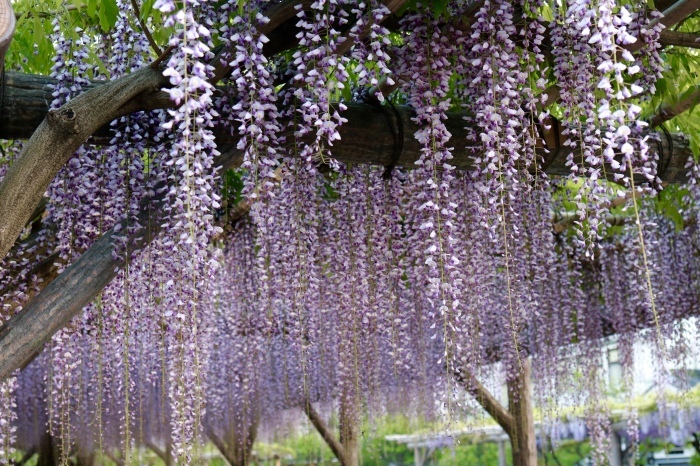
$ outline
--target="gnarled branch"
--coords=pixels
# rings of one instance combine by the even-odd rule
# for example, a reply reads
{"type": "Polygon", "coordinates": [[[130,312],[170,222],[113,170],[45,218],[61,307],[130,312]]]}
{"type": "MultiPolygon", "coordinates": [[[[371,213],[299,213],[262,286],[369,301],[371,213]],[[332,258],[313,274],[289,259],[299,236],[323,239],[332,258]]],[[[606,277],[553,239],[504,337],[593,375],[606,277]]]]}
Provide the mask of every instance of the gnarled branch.
{"type": "Polygon", "coordinates": [[[455,379],[469,394],[473,396],[486,412],[501,426],[508,436],[514,435],[515,429],[515,421],[513,416],[469,371],[461,371],[455,370],[454,375],[455,379]]]}
{"type": "Polygon", "coordinates": [[[313,406],[310,400],[306,400],[305,403],[304,410],[313,426],[314,426],[340,462],[343,465],[347,464],[345,456],[345,451],[343,446],[313,406]]]}

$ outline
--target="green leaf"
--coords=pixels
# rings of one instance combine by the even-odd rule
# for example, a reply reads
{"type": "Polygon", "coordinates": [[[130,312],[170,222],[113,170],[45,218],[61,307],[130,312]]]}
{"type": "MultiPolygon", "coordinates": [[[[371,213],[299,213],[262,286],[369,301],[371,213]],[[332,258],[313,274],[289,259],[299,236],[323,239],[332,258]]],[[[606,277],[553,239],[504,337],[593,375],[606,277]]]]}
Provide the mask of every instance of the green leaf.
{"type": "Polygon", "coordinates": [[[108,31],[112,29],[116,23],[119,12],[116,2],[116,0],[103,0],[100,5],[100,8],[98,12],[101,27],[104,31],[108,31]]]}
{"type": "Polygon", "coordinates": [[[87,15],[92,18],[96,17],[97,7],[97,2],[93,0],[94,1],[89,1],[87,5],[87,15]]]}
{"type": "Polygon", "coordinates": [[[153,5],[155,4],[155,0],[144,0],[140,7],[141,19],[145,20],[150,16],[153,10],[153,5]]]}
{"type": "Polygon", "coordinates": [[[435,16],[439,16],[445,13],[448,2],[448,0],[433,0],[432,2],[431,9],[435,15],[435,16]]]}
{"type": "Polygon", "coordinates": [[[399,9],[397,13],[398,17],[409,11],[415,10],[417,7],[417,0],[407,0],[399,9]]]}
{"type": "Polygon", "coordinates": [[[104,76],[110,77],[110,73],[103,61],[100,58],[94,51],[91,50],[87,53],[90,58],[90,62],[95,64],[98,68],[100,73],[104,76]]]}
{"type": "Polygon", "coordinates": [[[44,28],[40,19],[38,16],[33,16],[33,38],[35,44],[40,44],[45,36],[44,32],[44,28]]]}
{"type": "Polygon", "coordinates": [[[668,87],[666,83],[666,79],[667,78],[663,77],[659,79],[656,82],[657,93],[664,95],[668,92],[668,87]]]}

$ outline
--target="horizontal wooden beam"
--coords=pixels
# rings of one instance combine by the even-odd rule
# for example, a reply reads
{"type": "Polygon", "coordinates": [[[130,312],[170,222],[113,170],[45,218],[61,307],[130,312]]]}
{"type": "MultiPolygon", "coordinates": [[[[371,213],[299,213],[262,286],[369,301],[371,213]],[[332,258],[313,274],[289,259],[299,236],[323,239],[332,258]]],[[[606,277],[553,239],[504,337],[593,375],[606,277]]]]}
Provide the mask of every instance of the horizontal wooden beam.
{"type": "Polygon", "coordinates": [[[669,30],[665,30],[661,32],[659,42],[665,46],[673,46],[700,49],[700,34],[681,32],[669,30]]]}
{"type": "MultiPolygon", "coordinates": [[[[408,107],[397,107],[395,111],[390,107],[366,104],[348,104],[343,116],[349,121],[340,127],[341,140],[331,148],[333,156],[339,161],[350,163],[413,167],[420,156],[422,147],[413,135],[420,127],[412,120],[413,110],[408,107]]],[[[47,77],[9,72],[6,78],[5,105],[0,114],[0,139],[24,139],[30,137],[46,115],[51,101],[51,85],[56,81],[47,77]]],[[[660,178],[670,184],[687,181],[685,165],[691,154],[688,139],[682,134],[666,135],[658,132],[656,141],[651,143],[652,149],[660,154],[660,178]]],[[[570,174],[570,170],[566,163],[570,148],[564,145],[565,136],[553,129],[543,130],[544,137],[540,142],[538,150],[544,161],[540,169],[553,176],[564,176],[570,174]]],[[[448,113],[447,127],[452,135],[451,144],[454,148],[452,164],[461,169],[474,170],[473,154],[465,149],[469,132],[462,112],[448,113]]],[[[229,128],[218,128],[215,132],[217,143],[221,145],[237,144],[237,136],[231,136],[229,128]]],[[[110,127],[104,127],[95,133],[89,141],[94,144],[107,144],[112,137],[110,127]]],[[[94,82],[91,87],[101,86],[101,82],[94,82]]]]}

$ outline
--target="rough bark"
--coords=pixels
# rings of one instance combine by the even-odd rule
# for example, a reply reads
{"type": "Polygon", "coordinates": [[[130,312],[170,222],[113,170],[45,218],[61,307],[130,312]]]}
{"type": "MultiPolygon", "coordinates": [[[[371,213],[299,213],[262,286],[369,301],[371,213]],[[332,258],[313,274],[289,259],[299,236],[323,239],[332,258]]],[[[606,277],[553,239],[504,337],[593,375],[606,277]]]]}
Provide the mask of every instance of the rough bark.
{"type": "Polygon", "coordinates": [[[205,428],[206,434],[221,454],[231,466],[248,466],[251,462],[251,455],[254,443],[256,438],[259,421],[259,416],[254,412],[252,418],[244,416],[244,418],[251,422],[242,422],[230,427],[221,437],[212,429],[207,426],[205,428]],[[241,432],[242,427],[245,431],[241,432]]]}
{"type": "MultiPolygon", "coordinates": [[[[4,257],[12,246],[54,176],[87,138],[116,118],[138,111],[171,107],[172,103],[162,88],[168,85],[168,81],[156,67],[149,67],[83,93],[72,100],[58,110],[50,111],[24,147],[19,159],[12,167],[0,184],[0,258],[4,257]]],[[[287,0],[273,6],[267,12],[269,22],[257,28],[261,34],[274,36],[276,28],[280,35],[267,47],[266,54],[270,56],[294,46],[297,5],[311,2],[307,0],[287,0]]],[[[215,83],[231,72],[230,57],[235,54],[235,43],[219,51],[212,61],[213,69],[211,82],[215,83]]],[[[406,0],[390,0],[390,7],[397,8],[406,0]]],[[[15,15],[10,15],[13,22],[15,15]]]]}
{"type": "Polygon", "coordinates": [[[532,401],[531,374],[531,358],[522,359],[521,369],[517,377],[507,383],[509,403],[509,410],[514,420],[514,432],[510,435],[512,451],[513,466],[537,466],[537,453],[532,401]]]}
{"type": "Polygon", "coordinates": [[[696,85],[687,90],[678,98],[677,102],[669,104],[664,104],[659,108],[654,116],[650,121],[650,125],[654,127],[658,126],[667,121],[693,108],[700,103],[700,85],[696,85]]]}
{"type": "MultiPolygon", "coordinates": [[[[420,155],[420,146],[412,135],[418,128],[411,118],[411,110],[403,107],[394,112],[385,107],[355,104],[350,106],[344,115],[349,121],[340,128],[342,140],[334,146],[334,156],[343,162],[412,166],[420,155]],[[402,119],[404,131],[399,135],[397,118],[402,119]],[[398,154],[395,148],[403,146],[403,150],[398,154]],[[397,141],[402,138],[402,145],[397,141]]],[[[48,126],[48,131],[38,131],[27,144],[47,156],[48,147],[53,147],[51,138],[47,138],[47,134],[61,135],[61,131],[68,131],[72,146],[89,135],[87,130],[81,129],[77,133],[71,133],[71,124],[83,118],[90,121],[94,132],[100,128],[98,119],[83,114],[96,104],[89,104],[84,97],[92,92],[104,103],[105,95],[114,94],[118,100],[109,102],[108,109],[100,109],[101,114],[115,117],[139,107],[154,108],[158,105],[170,105],[163,101],[163,93],[156,90],[164,82],[160,73],[149,68],[114,82],[104,84],[75,99],[66,107],[49,115],[39,127],[48,126]],[[129,95],[134,96],[118,109],[115,103],[129,95]],[[143,92],[137,92],[139,86],[143,86],[143,92]]],[[[31,303],[19,317],[0,329],[0,348],[12,338],[25,333],[24,339],[14,339],[14,346],[21,340],[29,346],[19,353],[0,353],[0,367],[21,366],[23,361],[37,351],[50,335],[45,330],[61,328],[54,326],[46,327],[35,335],[34,343],[28,344],[25,325],[29,325],[31,320],[20,316],[39,312],[45,316],[54,315],[65,323],[75,314],[77,303],[90,301],[110,280],[98,275],[97,270],[103,270],[110,278],[120,263],[107,257],[113,252],[102,242],[98,242],[89,252],[89,256],[70,267],[72,279],[88,279],[89,286],[76,289],[78,293],[73,303],[60,287],[53,287],[51,292],[63,293],[63,298],[51,297],[41,292],[43,305],[31,303]],[[98,265],[93,274],[77,270],[78,264],[98,265]],[[58,312],[56,308],[61,306],[64,311],[58,312]],[[28,354],[27,348],[35,348],[28,354]]],[[[0,216],[4,212],[2,206],[3,201],[8,212],[18,211],[25,220],[21,222],[10,220],[14,230],[21,230],[34,208],[28,208],[41,201],[34,199],[43,192],[50,179],[47,173],[38,184],[31,174],[31,168],[45,163],[30,154],[13,166],[13,181],[0,185],[0,216]],[[26,202],[14,204],[11,200],[14,196],[2,196],[4,187],[26,202]],[[32,181],[31,185],[23,186],[22,180],[32,181]]],[[[685,181],[685,164],[690,154],[687,139],[681,135],[672,135],[669,140],[662,134],[657,145],[661,154],[660,177],[669,182],[685,181]]],[[[562,145],[562,135],[546,131],[544,139],[550,151],[539,148],[545,162],[543,168],[550,174],[568,174],[569,168],[565,165],[568,149],[562,145]]],[[[461,113],[450,114],[447,125],[455,141],[463,141],[467,137],[461,113]]],[[[453,164],[459,168],[474,169],[470,154],[456,143],[453,164]]],[[[37,87],[38,78],[32,78],[35,84],[27,86],[34,92],[45,96],[36,100],[38,106],[47,105],[43,85],[37,87]]],[[[65,141],[60,141],[59,151],[64,159],[68,152],[65,141]]],[[[46,172],[57,171],[61,164],[54,163],[52,168],[41,167],[46,172]]],[[[279,17],[278,25],[290,20],[287,12],[279,17]]],[[[30,104],[7,108],[34,109],[30,104]]],[[[0,217],[0,227],[8,219],[0,217]]],[[[13,237],[17,234],[7,233],[5,239],[13,237]]],[[[71,278],[67,276],[61,283],[67,283],[71,278]]],[[[7,375],[0,370],[0,380],[7,375]]],[[[26,98],[28,88],[22,88],[26,98]]]]}
{"type": "MultiPolygon", "coordinates": [[[[103,88],[99,91],[92,90],[78,97],[59,110],[49,114],[37,133],[30,140],[24,152],[32,157],[22,156],[0,185],[0,257],[4,257],[14,242],[53,176],[86,138],[113,119],[140,110],[170,106],[164,93],[158,90],[166,79],[158,72],[149,68],[107,84],[113,90],[121,90],[121,93],[111,94],[103,88]],[[149,71],[153,78],[158,80],[149,84],[148,89],[139,90],[131,81],[139,81],[134,76],[146,75],[149,71]],[[44,158],[47,163],[40,167],[35,163],[44,158]],[[38,176],[31,176],[38,167],[38,176]],[[84,97],[92,92],[90,98],[84,97]]],[[[270,21],[260,29],[263,34],[270,34],[294,20],[295,6],[300,1],[288,1],[275,5],[268,13],[270,21]]],[[[668,22],[677,21],[694,8],[698,0],[682,0],[671,6],[668,22]]],[[[231,50],[222,50],[215,59],[214,83],[231,71],[227,60],[222,60],[231,50]]],[[[273,42],[282,50],[286,46],[281,40],[273,42]]]]}
{"type": "MultiPolygon", "coordinates": [[[[678,45],[676,44],[666,43],[669,39],[673,40],[677,33],[667,29],[682,21],[691,15],[700,8],[700,0],[679,0],[663,8],[658,7],[662,12],[663,16],[652,21],[652,24],[662,24],[665,28],[660,38],[659,42],[663,45],[678,45]]],[[[634,52],[642,49],[644,45],[643,41],[639,40],[634,43],[626,46],[627,49],[634,52]]]]}
{"type": "Polygon", "coordinates": [[[145,442],[146,447],[153,451],[163,462],[167,466],[174,466],[174,459],[170,453],[170,449],[168,444],[165,451],[163,450],[154,443],[150,441],[145,442]]]}
{"type": "MultiPolygon", "coordinates": [[[[41,350],[45,342],[49,340],[53,334],[67,324],[76,315],[116,276],[115,261],[109,257],[113,251],[113,243],[119,243],[118,234],[113,229],[100,239],[64,273],[58,276],[20,312],[14,316],[0,328],[0,380],[5,379],[16,368],[21,366],[41,350]]],[[[160,228],[159,222],[149,222],[149,218],[143,218],[142,221],[157,233],[160,228]]],[[[120,267],[123,261],[117,260],[120,267]]]]}
{"type": "MultiPolygon", "coordinates": [[[[60,108],[49,112],[25,145],[18,161],[14,163],[0,184],[0,258],[4,257],[10,249],[53,178],[59,170],[91,135],[114,119],[138,111],[172,106],[167,94],[160,90],[168,85],[168,79],[157,69],[147,67],[138,71],[90,90],[76,97],[60,108]]],[[[300,0],[282,2],[274,6],[269,13],[270,21],[259,29],[261,33],[268,34],[276,27],[293,18],[295,6],[300,0]]],[[[221,60],[235,52],[235,45],[221,51],[214,60],[214,83],[230,72],[229,60],[221,60]]],[[[288,44],[278,44],[284,48],[288,44]]]]}
{"type": "Polygon", "coordinates": [[[678,0],[662,10],[663,16],[654,21],[657,23],[663,24],[666,29],[682,21],[700,9],[700,0],[678,0]]]}
{"type": "Polygon", "coordinates": [[[454,371],[455,380],[462,386],[503,429],[511,441],[513,466],[537,466],[537,460],[536,437],[534,425],[531,386],[531,359],[527,358],[522,361],[521,370],[517,377],[507,383],[509,405],[507,409],[501,405],[485,387],[469,371],[454,371]]]}
{"type": "Polygon", "coordinates": [[[54,466],[58,464],[57,458],[61,455],[57,455],[56,449],[51,434],[46,430],[40,438],[40,443],[37,449],[38,457],[37,466],[54,466]]]}
{"type": "Polygon", "coordinates": [[[114,453],[114,452],[107,449],[102,452],[106,456],[118,466],[129,466],[124,464],[124,462],[119,455],[114,453]]]}
{"type": "Polygon", "coordinates": [[[674,46],[692,48],[696,49],[700,48],[700,35],[693,33],[681,32],[669,30],[665,31],[662,31],[660,37],[660,44],[668,46],[674,46]]]}
{"type": "Polygon", "coordinates": [[[96,452],[77,452],[74,462],[74,466],[94,466],[96,459],[96,452]]]}
{"type": "MultiPolygon", "coordinates": [[[[20,367],[38,351],[46,341],[99,293],[116,274],[115,270],[124,263],[112,258],[111,237],[114,233],[109,231],[105,236],[93,245],[82,257],[60,276],[60,283],[50,284],[29,303],[23,310],[0,329],[0,380],[4,379],[15,367],[20,367]],[[89,267],[85,271],[79,267],[89,267]]],[[[370,105],[356,104],[349,106],[345,114],[349,122],[340,128],[342,140],[334,145],[334,154],[340,161],[375,164],[387,166],[396,161],[398,165],[412,166],[420,155],[420,144],[411,136],[418,128],[412,120],[409,108],[398,109],[396,114],[392,111],[370,105]],[[402,119],[405,130],[403,137],[403,149],[399,154],[395,153],[396,117],[402,119]]],[[[661,133],[657,146],[662,157],[660,163],[660,176],[667,181],[684,181],[686,176],[685,164],[690,154],[687,138],[682,135],[671,135],[670,139],[661,133]]],[[[561,134],[545,134],[545,140],[551,149],[548,154],[542,150],[545,171],[552,174],[566,174],[570,169],[565,165],[568,148],[561,143],[561,134]]],[[[150,236],[140,235],[131,245],[142,246],[148,243],[160,230],[161,222],[145,218],[139,222],[143,225],[151,223],[150,236]]],[[[455,150],[453,164],[460,168],[467,169],[473,168],[473,162],[466,150],[455,150]]],[[[463,122],[460,114],[452,114],[448,122],[448,128],[456,139],[464,133],[463,122]]],[[[224,169],[229,167],[233,160],[241,160],[241,153],[233,148],[218,162],[224,169]]],[[[160,209],[143,209],[142,216],[160,209]]]]}
{"type": "Polygon", "coordinates": [[[229,465],[234,466],[239,466],[236,460],[235,456],[230,454],[228,447],[219,436],[214,433],[211,429],[207,429],[206,434],[209,439],[219,451],[229,465]]]}

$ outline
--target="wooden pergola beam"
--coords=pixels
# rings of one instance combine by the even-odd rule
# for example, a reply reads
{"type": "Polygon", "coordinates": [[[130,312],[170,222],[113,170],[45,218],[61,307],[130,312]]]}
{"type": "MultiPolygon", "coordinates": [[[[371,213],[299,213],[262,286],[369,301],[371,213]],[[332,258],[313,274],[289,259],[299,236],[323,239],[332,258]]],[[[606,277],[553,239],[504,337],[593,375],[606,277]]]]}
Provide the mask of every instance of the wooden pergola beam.
{"type": "Polygon", "coordinates": [[[661,32],[659,42],[665,46],[673,46],[700,49],[700,35],[692,33],[674,31],[670,30],[665,30],[661,32]]]}
{"type": "MultiPolygon", "coordinates": [[[[388,166],[393,165],[413,167],[420,156],[422,147],[414,136],[419,127],[413,119],[413,110],[409,107],[396,107],[395,111],[390,107],[367,104],[346,104],[348,108],[342,115],[349,120],[339,128],[341,139],[331,148],[334,158],[342,162],[388,166]],[[403,148],[399,154],[397,147],[403,148]]],[[[0,139],[23,139],[30,136],[47,115],[49,98],[54,80],[46,77],[8,72],[6,84],[5,106],[0,118],[0,139]]],[[[680,134],[672,134],[670,141],[665,134],[658,133],[651,145],[662,157],[660,179],[670,183],[678,183],[687,181],[685,165],[691,153],[687,138],[680,134]]],[[[564,176],[570,174],[570,168],[565,164],[572,149],[564,145],[565,137],[561,132],[562,128],[558,126],[558,130],[541,128],[543,136],[538,150],[545,163],[540,169],[553,176],[564,176]]],[[[452,135],[451,144],[454,148],[451,164],[460,169],[471,170],[475,169],[473,158],[476,154],[466,150],[468,134],[479,127],[468,126],[464,118],[469,115],[464,112],[452,112],[447,115],[447,128],[452,135]]],[[[88,141],[95,144],[107,144],[113,137],[110,126],[102,126],[88,141]]],[[[231,136],[229,128],[218,128],[214,131],[219,146],[238,143],[238,136],[231,136]]],[[[94,92],[105,83],[94,82],[90,89],[94,92]]],[[[682,110],[679,106],[675,111],[682,110]]]]}

